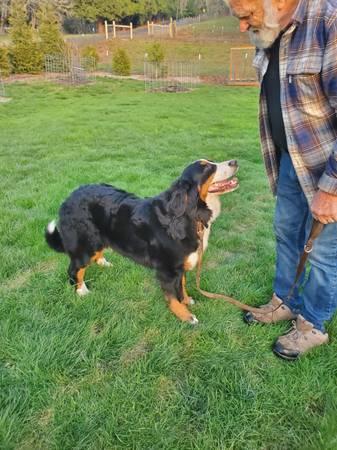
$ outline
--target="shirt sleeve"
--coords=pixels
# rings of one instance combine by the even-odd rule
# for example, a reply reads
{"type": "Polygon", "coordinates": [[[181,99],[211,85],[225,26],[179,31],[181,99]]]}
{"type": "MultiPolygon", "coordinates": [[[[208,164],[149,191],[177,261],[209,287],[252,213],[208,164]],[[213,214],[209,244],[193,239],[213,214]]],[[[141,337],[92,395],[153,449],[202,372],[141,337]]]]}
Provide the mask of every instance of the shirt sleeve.
{"type": "MultiPolygon", "coordinates": [[[[333,124],[337,128],[337,16],[335,13],[334,15],[328,31],[327,39],[323,58],[322,75],[322,80],[324,91],[329,102],[336,112],[336,119],[333,124]]],[[[325,170],[319,181],[318,186],[322,191],[337,195],[337,140],[336,140],[331,154],[327,162],[325,170]]],[[[337,129],[336,130],[336,136],[337,134],[337,129]]]]}

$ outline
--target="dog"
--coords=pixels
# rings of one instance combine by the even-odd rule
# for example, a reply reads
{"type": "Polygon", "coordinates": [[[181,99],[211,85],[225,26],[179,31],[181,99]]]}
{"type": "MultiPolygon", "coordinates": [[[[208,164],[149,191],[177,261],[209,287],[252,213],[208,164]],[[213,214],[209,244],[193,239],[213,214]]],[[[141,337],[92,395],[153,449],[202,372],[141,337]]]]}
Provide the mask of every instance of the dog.
{"type": "Polygon", "coordinates": [[[143,199],[107,184],[94,184],[81,186],[70,195],[60,207],[58,224],[54,221],[49,223],[45,231],[45,238],[49,246],[58,252],[66,253],[70,259],[68,273],[71,284],[75,285],[77,294],[83,296],[89,292],[84,281],[85,270],[93,261],[102,266],[111,266],[103,254],[104,249],[110,248],[140,264],[154,269],[171,311],[182,321],[197,325],[198,321],[187,307],[195,302],[188,295],[186,289],[186,272],[194,269],[197,264],[199,240],[198,227],[204,227],[203,242],[203,251],[207,248],[211,225],[219,215],[221,210],[220,195],[233,191],[239,187],[238,179],[234,176],[239,169],[236,159],[217,163],[202,158],[187,166],[180,177],[168,189],[157,196],[143,199]]]}

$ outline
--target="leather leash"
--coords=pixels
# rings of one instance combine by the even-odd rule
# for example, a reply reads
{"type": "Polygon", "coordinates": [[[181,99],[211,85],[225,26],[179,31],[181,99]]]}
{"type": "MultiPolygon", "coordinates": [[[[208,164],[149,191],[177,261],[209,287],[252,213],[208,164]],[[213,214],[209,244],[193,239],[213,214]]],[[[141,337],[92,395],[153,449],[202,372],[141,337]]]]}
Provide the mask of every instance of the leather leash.
{"type": "MultiPolygon", "coordinates": [[[[222,299],[242,310],[247,311],[261,315],[268,314],[272,314],[284,304],[282,303],[271,311],[266,312],[262,312],[260,308],[252,307],[224,294],[211,293],[200,288],[201,271],[202,267],[203,247],[204,226],[199,222],[197,225],[197,233],[200,241],[198,249],[198,257],[196,277],[196,286],[198,291],[204,296],[211,299],[222,299]]],[[[313,241],[319,236],[325,225],[315,219],[314,218],[309,238],[305,246],[298,265],[294,282],[287,297],[289,299],[292,295],[295,288],[304,269],[306,261],[313,248],[313,241]]]]}
{"type": "Polygon", "coordinates": [[[297,269],[294,283],[293,283],[287,296],[288,301],[292,296],[295,288],[305,267],[306,262],[311,251],[312,253],[314,240],[317,238],[324,228],[324,224],[320,222],[313,218],[312,228],[307,242],[304,247],[304,250],[301,256],[297,269]]]}

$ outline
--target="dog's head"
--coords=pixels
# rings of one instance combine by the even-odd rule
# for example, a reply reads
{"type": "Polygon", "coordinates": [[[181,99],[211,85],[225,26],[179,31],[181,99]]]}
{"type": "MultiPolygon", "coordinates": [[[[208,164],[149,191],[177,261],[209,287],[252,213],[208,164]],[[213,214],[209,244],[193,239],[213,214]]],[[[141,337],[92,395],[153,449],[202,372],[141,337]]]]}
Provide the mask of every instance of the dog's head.
{"type": "Polygon", "coordinates": [[[167,229],[169,234],[175,239],[184,239],[187,234],[187,227],[190,220],[194,222],[198,221],[207,227],[209,221],[212,213],[207,206],[206,201],[207,196],[212,195],[219,195],[234,191],[239,185],[238,180],[234,176],[238,170],[238,164],[236,160],[232,160],[216,163],[212,161],[202,159],[196,161],[188,166],[183,172],[181,176],[171,187],[165,194],[165,201],[161,201],[156,209],[158,219],[167,229]]]}
{"type": "Polygon", "coordinates": [[[238,179],[234,176],[237,172],[239,167],[237,160],[231,160],[218,163],[212,161],[200,159],[188,166],[182,173],[181,180],[185,180],[190,183],[190,185],[198,190],[200,198],[204,201],[208,195],[219,195],[231,192],[239,187],[238,179]]]}

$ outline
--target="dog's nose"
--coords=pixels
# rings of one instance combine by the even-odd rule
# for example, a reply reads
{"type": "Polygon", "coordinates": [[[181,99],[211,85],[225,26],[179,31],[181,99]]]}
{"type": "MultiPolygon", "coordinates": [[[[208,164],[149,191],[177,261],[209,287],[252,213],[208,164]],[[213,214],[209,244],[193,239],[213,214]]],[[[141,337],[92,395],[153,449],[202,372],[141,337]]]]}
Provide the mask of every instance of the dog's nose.
{"type": "Polygon", "coordinates": [[[228,165],[231,167],[237,167],[238,165],[238,161],[236,160],[233,160],[229,161],[228,165]]]}

